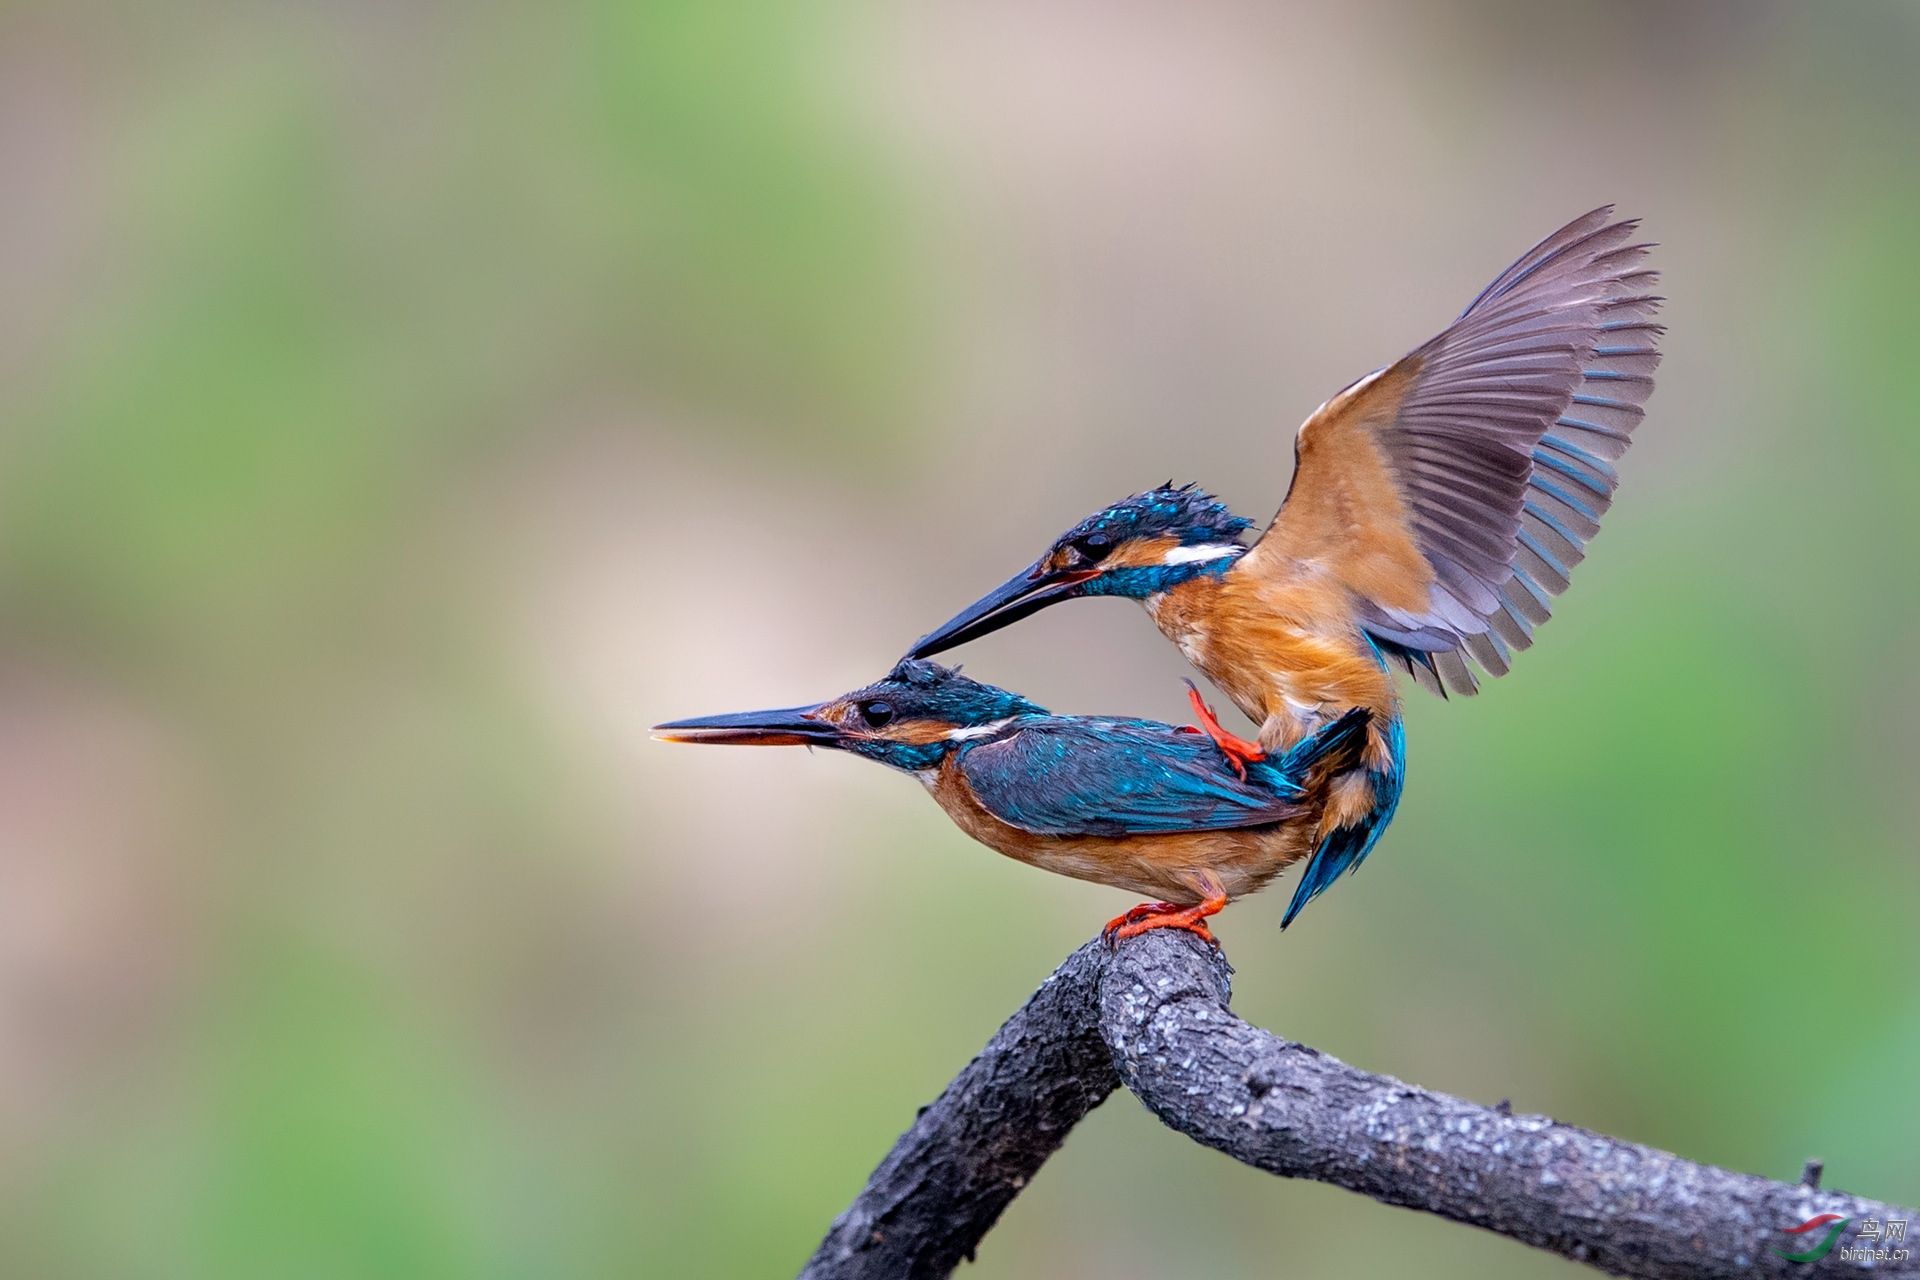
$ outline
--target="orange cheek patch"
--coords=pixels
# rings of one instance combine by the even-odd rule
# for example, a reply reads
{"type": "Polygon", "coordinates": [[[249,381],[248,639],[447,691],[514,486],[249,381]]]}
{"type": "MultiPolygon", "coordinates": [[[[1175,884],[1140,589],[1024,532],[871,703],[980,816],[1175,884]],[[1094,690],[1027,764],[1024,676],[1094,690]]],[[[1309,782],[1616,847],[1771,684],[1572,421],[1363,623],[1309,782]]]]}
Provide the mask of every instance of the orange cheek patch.
{"type": "Polygon", "coordinates": [[[1156,537],[1121,541],[1105,558],[1092,564],[1084,564],[1077,553],[1066,547],[1056,548],[1041,561],[1041,569],[1048,574],[1063,574],[1068,581],[1084,580],[1114,568],[1154,566],[1162,564],[1167,553],[1179,545],[1179,539],[1170,534],[1156,537]]]}
{"type": "Polygon", "coordinates": [[[1162,564],[1167,553],[1180,544],[1175,536],[1168,535],[1154,538],[1129,540],[1116,548],[1101,564],[1102,570],[1110,568],[1156,566],[1162,564]]]}
{"type": "Polygon", "coordinates": [[[936,721],[916,720],[891,724],[880,730],[874,732],[873,736],[880,737],[910,745],[927,745],[944,741],[952,731],[953,726],[936,721]]]}

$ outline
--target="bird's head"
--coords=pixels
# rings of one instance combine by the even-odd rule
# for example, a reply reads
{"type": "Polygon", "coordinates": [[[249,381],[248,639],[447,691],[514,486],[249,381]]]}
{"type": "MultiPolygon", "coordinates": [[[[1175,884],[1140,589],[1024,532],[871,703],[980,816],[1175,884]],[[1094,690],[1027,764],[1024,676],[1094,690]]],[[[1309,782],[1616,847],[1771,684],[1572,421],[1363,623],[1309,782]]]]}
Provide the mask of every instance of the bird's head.
{"type": "Polygon", "coordinates": [[[1222,573],[1247,548],[1239,539],[1252,522],[1234,515],[1215,498],[1191,485],[1168,485],[1124,499],[1092,515],[1062,535],[1034,564],[917,642],[909,655],[921,659],[995,631],[1059,601],[1086,596],[1115,596],[1144,600],[1201,575],[1222,573]]]}
{"type": "Polygon", "coordinates": [[[913,773],[936,767],[948,752],[968,741],[991,736],[1012,719],[1025,715],[1045,715],[1045,710],[1017,694],[972,680],[936,663],[904,658],[886,677],[863,688],[811,706],[695,718],[655,726],[653,736],[664,741],[748,745],[806,745],[842,749],[913,773]]]}

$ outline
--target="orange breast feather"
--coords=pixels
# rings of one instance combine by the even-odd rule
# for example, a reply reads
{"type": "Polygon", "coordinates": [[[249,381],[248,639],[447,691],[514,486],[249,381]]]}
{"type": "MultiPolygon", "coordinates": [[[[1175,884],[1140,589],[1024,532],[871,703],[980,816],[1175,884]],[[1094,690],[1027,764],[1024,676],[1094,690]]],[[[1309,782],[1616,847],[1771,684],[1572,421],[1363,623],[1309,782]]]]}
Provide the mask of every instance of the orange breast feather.
{"type": "Polygon", "coordinates": [[[1261,730],[1261,742],[1269,749],[1285,749],[1317,725],[1354,706],[1366,706],[1382,722],[1398,713],[1397,693],[1356,620],[1351,596],[1340,581],[1309,563],[1285,578],[1245,572],[1238,566],[1220,578],[1207,577],[1174,589],[1156,610],[1155,620],[1189,657],[1261,730]]]}

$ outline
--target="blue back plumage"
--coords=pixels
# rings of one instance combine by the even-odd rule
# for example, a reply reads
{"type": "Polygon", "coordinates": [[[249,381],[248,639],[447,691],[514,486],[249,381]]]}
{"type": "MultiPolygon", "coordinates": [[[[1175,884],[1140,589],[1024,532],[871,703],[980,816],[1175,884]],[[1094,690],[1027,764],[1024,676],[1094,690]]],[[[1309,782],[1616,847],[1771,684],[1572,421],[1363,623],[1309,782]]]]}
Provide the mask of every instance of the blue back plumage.
{"type": "Polygon", "coordinates": [[[1155,721],[1030,716],[1009,726],[1003,737],[960,746],[959,767],[979,802],[1003,822],[1037,834],[1110,836],[1235,828],[1281,821],[1297,811],[1298,790],[1277,770],[1241,781],[1212,740],[1155,721]]]}
{"type": "Polygon", "coordinates": [[[1110,836],[1228,829],[1269,824],[1302,814],[1307,771],[1333,753],[1358,754],[1364,740],[1368,714],[1361,709],[1330,725],[1283,756],[1251,763],[1243,780],[1211,739],[1155,720],[1031,717],[1015,721],[996,739],[963,744],[958,764],[979,802],[1002,821],[1037,834],[1110,836]]]}

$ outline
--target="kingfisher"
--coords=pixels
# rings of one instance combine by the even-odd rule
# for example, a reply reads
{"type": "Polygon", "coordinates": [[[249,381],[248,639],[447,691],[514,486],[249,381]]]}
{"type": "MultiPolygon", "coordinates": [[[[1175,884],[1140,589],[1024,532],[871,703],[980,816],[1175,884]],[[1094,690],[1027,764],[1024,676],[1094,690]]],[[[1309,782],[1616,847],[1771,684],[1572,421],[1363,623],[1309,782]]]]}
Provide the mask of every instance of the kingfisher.
{"type": "Polygon", "coordinates": [[[670,742],[817,746],[847,751],[915,775],[963,832],[1007,857],[1060,874],[1155,897],[1108,922],[1104,932],[1113,940],[1157,928],[1183,928],[1213,943],[1206,919],[1313,851],[1332,781],[1351,771],[1366,748],[1371,712],[1358,706],[1280,750],[1239,762],[1196,728],[1140,719],[1053,715],[1020,695],[979,682],[937,663],[906,658],[874,684],[815,705],[681,720],[654,727],[654,737],[670,742]]]}
{"type": "Polygon", "coordinates": [[[1477,692],[1476,668],[1494,678],[1508,672],[1513,651],[1529,648],[1613,499],[1619,462],[1643,416],[1659,361],[1656,280],[1634,220],[1615,221],[1609,205],[1589,212],[1547,237],[1496,278],[1445,331],[1396,361],[1353,382],[1313,412],[1295,434],[1293,478],[1275,518],[1255,541],[1244,538],[1252,524],[1194,486],[1166,485],[1119,501],[1070,528],[1036,562],[912,646],[910,657],[927,658],[1068,599],[1109,595],[1139,600],[1162,632],[1260,728],[1251,742],[1224,729],[1189,682],[1199,721],[1237,768],[1285,754],[1358,709],[1369,712],[1366,744],[1357,761],[1333,778],[1308,862],[1281,925],[1369,853],[1392,817],[1404,781],[1405,747],[1396,670],[1439,696],[1477,692]]]}

